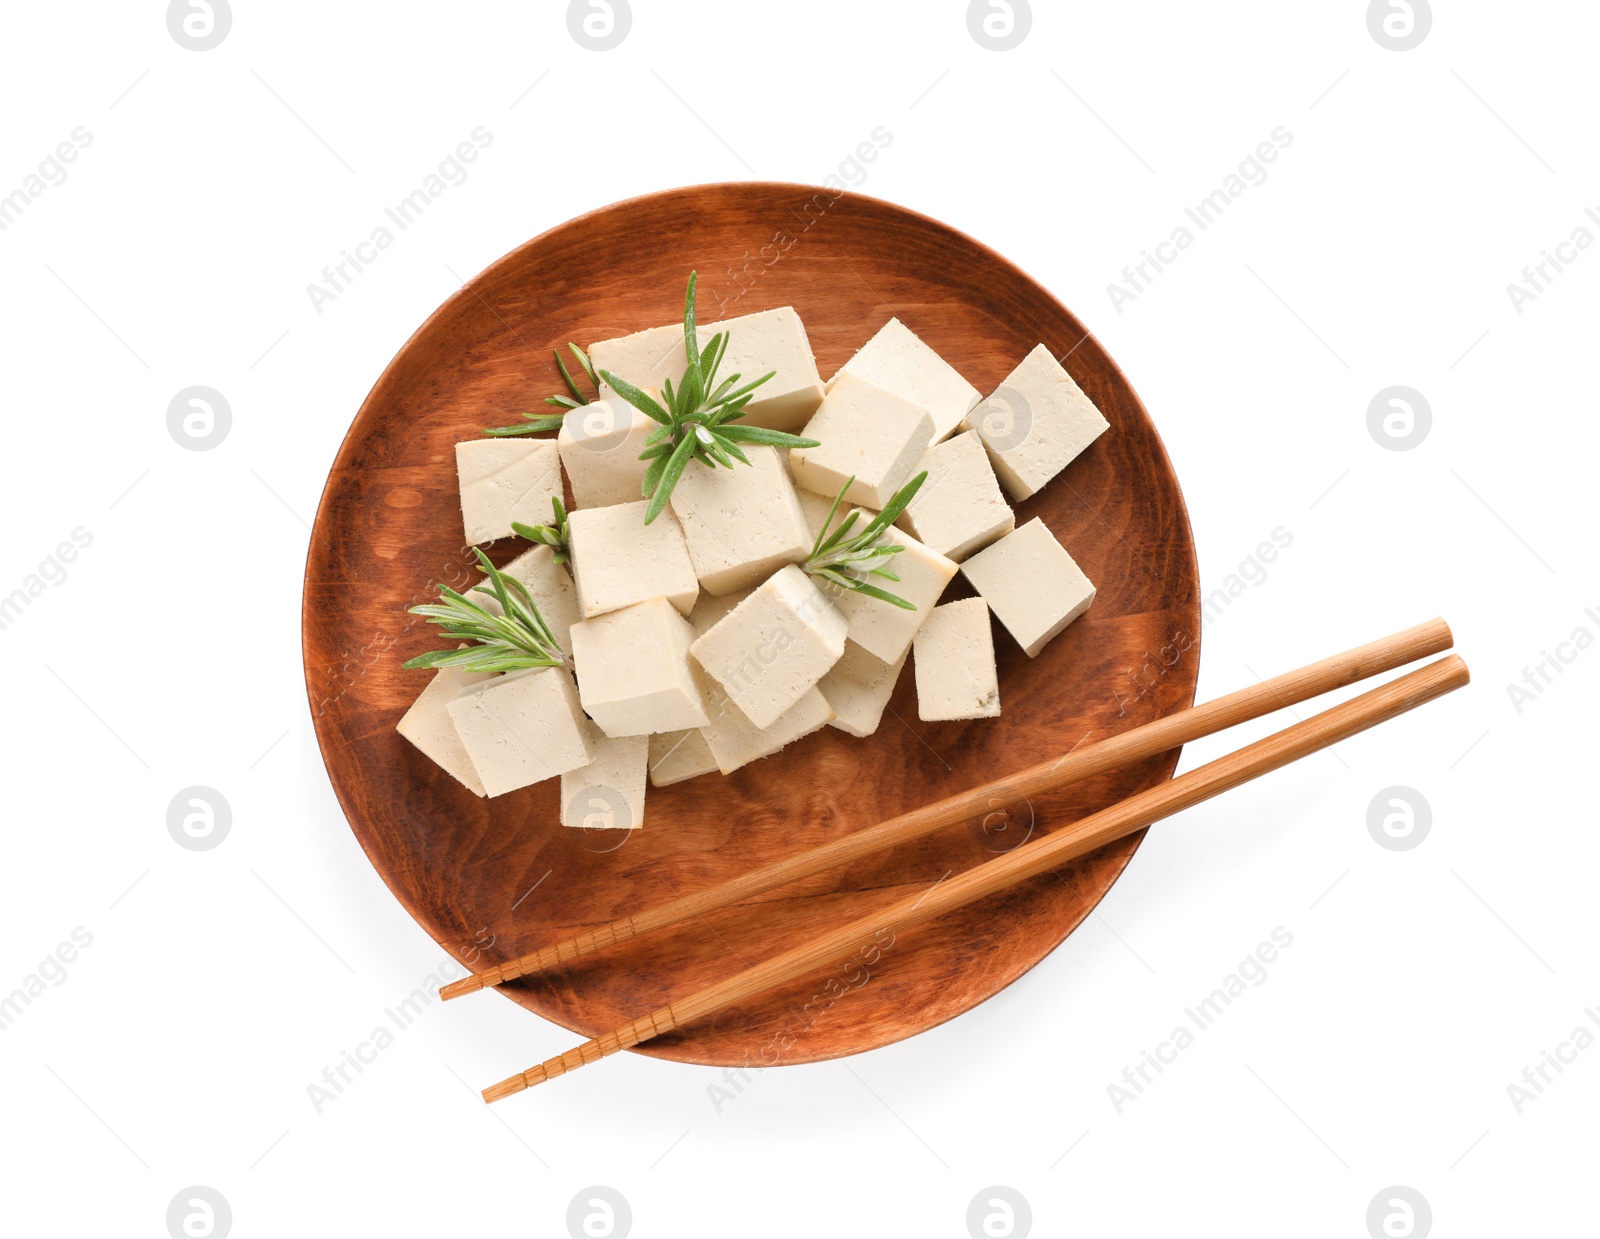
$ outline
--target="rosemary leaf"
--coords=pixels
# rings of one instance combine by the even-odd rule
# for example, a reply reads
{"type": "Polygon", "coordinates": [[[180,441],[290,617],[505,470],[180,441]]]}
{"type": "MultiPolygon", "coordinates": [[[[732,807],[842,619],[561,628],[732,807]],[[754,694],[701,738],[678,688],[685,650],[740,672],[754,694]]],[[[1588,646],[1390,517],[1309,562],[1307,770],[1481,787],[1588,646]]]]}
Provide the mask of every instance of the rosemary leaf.
{"type": "Polygon", "coordinates": [[[698,364],[692,363],[686,370],[677,394],[677,403],[687,409],[697,411],[701,410],[704,402],[703,376],[698,364]]]}
{"type": "Polygon", "coordinates": [[[718,332],[712,338],[700,357],[700,367],[703,384],[709,384],[719,365],[729,338],[728,333],[718,332]]]}
{"type": "Polygon", "coordinates": [[[521,416],[526,419],[523,423],[500,427],[484,428],[483,433],[488,436],[507,437],[558,431],[564,422],[564,416],[530,413],[525,412],[521,416]]]}
{"type": "Polygon", "coordinates": [[[761,427],[739,425],[735,424],[719,428],[719,437],[734,442],[790,448],[807,448],[820,446],[820,441],[761,427]]]}
{"type": "Polygon", "coordinates": [[[572,400],[577,403],[572,407],[579,407],[588,402],[584,395],[575,383],[562,358],[559,350],[553,350],[554,359],[565,385],[571,393],[572,400]]]}
{"type": "Polygon", "coordinates": [[[689,463],[697,441],[693,434],[686,434],[679,441],[671,456],[666,459],[666,464],[651,495],[645,518],[645,524],[651,524],[664,508],[676,483],[689,463]]]}
{"type": "Polygon", "coordinates": [[[601,378],[625,401],[661,425],[671,427],[672,419],[668,411],[643,391],[608,371],[600,371],[601,378]]]}
{"type": "Polygon", "coordinates": [[[752,463],[742,450],[738,447],[737,442],[733,437],[724,433],[714,436],[719,449],[726,457],[730,457],[748,466],[752,463]]]}
{"type": "Polygon", "coordinates": [[[695,298],[697,279],[697,273],[692,271],[688,281],[685,296],[684,321],[684,339],[685,351],[689,369],[698,376],[700,372],[701,358],[697,339],[695,298]]]}
{"type": "Polygon", "coordinates": [[[917,610],[916,606],[903,598],[861,581],[857,580],[850,586],[854,591],[907,610],[917,610]]]}
{"type": "Polygon", "coordinates": [[[642,481],[641,488],[641,497],[648,498],[654,494],[658,487],[675,445],[669,443],[659,444],[660,452],[652,458],[642,481]]]}
{"type": "Polygon", "coordinates": [[[569,342],[568,347],[587,376],[598,392],[601,383],[587,354],[576,345],[569,342]]]}

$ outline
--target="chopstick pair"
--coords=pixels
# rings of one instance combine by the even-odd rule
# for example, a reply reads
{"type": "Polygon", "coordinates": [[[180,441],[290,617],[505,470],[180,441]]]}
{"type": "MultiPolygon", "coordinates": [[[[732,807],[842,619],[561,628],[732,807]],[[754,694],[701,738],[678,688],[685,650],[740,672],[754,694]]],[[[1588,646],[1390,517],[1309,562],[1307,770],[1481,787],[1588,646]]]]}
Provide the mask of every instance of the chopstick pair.
{"type": "MultiPolygon", "coordinates": [[[[924,891],[693,993],[482,1092],[489,1103],[776,987],[858,949],[885,928],[897,933],[1025,880],[1466,685],[1470,676],[1463,660],[1452,655],[975,867],[924,891]]],[[[1435,620],[1142,726],[773,864],[485,970],[441,990],[447,999],[597,952],[607,946],[729,904],[988,811],[997,798],[1005,803],[1045,793],[1448,649],[1454,641],[1446,623],[1435,620]]]]}

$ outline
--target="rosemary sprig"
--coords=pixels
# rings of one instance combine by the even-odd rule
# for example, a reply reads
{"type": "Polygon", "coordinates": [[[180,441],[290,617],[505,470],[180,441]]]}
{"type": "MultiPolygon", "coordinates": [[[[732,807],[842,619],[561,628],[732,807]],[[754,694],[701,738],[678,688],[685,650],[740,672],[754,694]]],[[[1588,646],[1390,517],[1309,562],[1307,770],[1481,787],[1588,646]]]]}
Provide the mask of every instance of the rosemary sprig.
{"type": "MultiPolygon", "coordinates": [[[[558,349],[553,351],[555,362],[570,396],[559,394],[546,397],[544,403],[566,409],[582,408],[598,399],[599,380],[586,353],[577,345],[569,342],[568,347],[582,369],[596,389],[595,397],[586,396],[574,380],[558,349]]],[[[535,412],[525,412],[520,415],[525,419],[523,423],[483,429],[486,435],[500,437],[518,436],[560,430],[565,414],[542,414],[535,412]]]]}
{"type": "Polygon", "coordinates": [[[706,467],[733,467],[734,462],[751,464],[739,444],[767,445],[786,448],[819,446],[818,441],[764,428],[736,424],[756,389],[775,375],[775,370],[741,387],[737,372],[718,383],[717,370],[727,350],[728,334],[718,331],[701,351],[696,332],[696,273],[691,272],[685,294],[684,344],[687,367],[681,383],[675,388],[669,379],[663,385],[661,402],[608,371],[599,371],[600,378],[620,396],[658,424],[645,439],[645,449],[638,458],[650,462],[642,483],[642,495],[650,500],[645,519],[647,525],[659,515],[687,466],[696,460],[706,467]]]}
{"type": "Polygon", "coordinates": [[[456,667],[471,672],[503,672],[535,667],[564,667],[570,664],[524,584],[514,577],[505,577],[479,549],[474,551],[489,580],[473,590],[496,598],[503,614],[495,614],[447,586],[440,585],[441,603],[412,606],[409,611],[439,625],[444,636],[453,642],[471,642],[467,647],[429,651],[402,664],[406,669],[456,667]]]}
{"type": "Polygon", "coordinates": [[[560,565],[569,561],[570,555],[568,516],[560,496],[552,496],[553,524],[534,526],[512,521],[512,529],[517,535],[534,542],[549,546],[554,550],[553,562],[560,565]]]}
{"type": "Polygon", "coordinates": [[[854,475],[848,479],[836,497],[815,541],[811,554],[801,567],[808,573],[841,588],[864,594],[907,610],[917,610],[914,604],[869,582],[867,578],[871,575],[898,582],[900,577],[886,567],[893,555],[906,549],[903,545],[881,541],[884,533],[909,504],[928,476],[925,470],[900,488],[885,507],[857,533],[850,536],[860,512],[852,511],[831,535],[829,530],[847,491],[855,481],[854,475]]]}

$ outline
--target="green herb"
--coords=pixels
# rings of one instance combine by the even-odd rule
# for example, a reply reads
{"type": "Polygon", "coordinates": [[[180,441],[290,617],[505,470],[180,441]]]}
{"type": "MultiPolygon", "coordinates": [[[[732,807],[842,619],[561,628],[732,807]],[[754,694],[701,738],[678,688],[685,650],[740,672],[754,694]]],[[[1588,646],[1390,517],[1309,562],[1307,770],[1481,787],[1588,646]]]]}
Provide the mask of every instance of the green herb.
{"type": "Polygon", "coordinates": [[[441,626],[443,635],[453,642],[472,642],[468,647],[431,651],[403,663],[406,669],[456,667],[472,672],[503,672],[535,667],[562,667],[570,664],[524,584],[516,578],[504,576],[479,549],[474,551],[489,580],[473,590],[496,598],[503,613],[498,616],[447,586],[439,586],[442,602],[411,607],[409,611],[441,626]]]}
{"type": "Polygon", "coordinates": [[[512,521],[512,529],[519,536],[553,548],[553,563],[564,565],[570,558],[568,517],[560,496],[552,496],[553,520],[551,525],[532,526],[516,521],[512,521]]]}
{"type": "Polygon", "coordinates": [[[733,467],[734,462],[751,464],[739,444],[767,445],[786,448],[819,446],[818,441],[764,428],[736,424],[757,387],[774,377],[775,371],[740,387],[740,373],[717,382],[717,371],[728,346],[728,333],[716,333],[703,351],[699,348],[695,321],[696,273],[690,272],[685,298],[684,347],[688,366],[676,390],[670,380],[662,385],[662,402],[606,370],[599,377],[629,403],[658,424],[645,439],[645,449],[638,458],[651,462],[642,483],[642,494],[650,500],[645,519],[647,525],[659,515],[687,466],[696,460],[706,467],[733,467]]]}
{"type": "Polygon", "coordinates": [[[897,582],[900,578],[886,567],[893,555],[906,549],[903,545],[881,540],[888,528],[905,509],[928,476],[925,470],[912,479],[893,496],[888,505],[865,525],[859,533],[851,534],[860,513],[853,510],[830,535],[829,530],[847,491],[855,481],[854,475],[848,479],[836,497],[818,534],[810,556],[802,566],[807,573],[845,589],[866,595],[908,610],[917,610],[914,604],[871,583],[867,578],[874,576],[897,582]]]}
{"type": "MultiPolygon", "coordinates": [[[[544,403],[566,409],[582,408],[598,399],[599,381],[586,353],[575,344],[569,343],[568,347],[582,369],[596,389],[596,397],[587,397],[577,384],[558,350],[553,350],[555,362],[570,395],[557,394],[546,398],[544,403]]],[[[500,437],[518,436],[560,430],[565,414],[543,414],[525,411],[522,415],[524,423],[484,429],[486,435],[500,437]]]]}

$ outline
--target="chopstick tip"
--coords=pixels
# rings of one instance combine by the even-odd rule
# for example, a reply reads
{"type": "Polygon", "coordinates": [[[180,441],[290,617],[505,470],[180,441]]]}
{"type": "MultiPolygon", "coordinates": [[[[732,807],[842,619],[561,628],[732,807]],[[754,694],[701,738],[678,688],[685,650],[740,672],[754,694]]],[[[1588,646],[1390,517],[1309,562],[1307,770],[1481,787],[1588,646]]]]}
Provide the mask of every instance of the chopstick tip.
{"type": "Polygon", "coordinates": [[[518,1074],[481,1091],[485,1104],[491,1104],[525,1090],[528,1086],[524,1075],[518,1074]]]}
{"type": "Polygon", "coordinates": [[[458,980],[442,987],[439,992],[441,1000],[446,1001],[474,992],[484,987],[482,979],[475,974],[458,980]]]}

